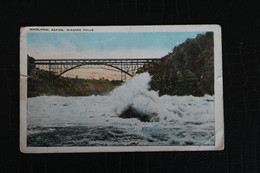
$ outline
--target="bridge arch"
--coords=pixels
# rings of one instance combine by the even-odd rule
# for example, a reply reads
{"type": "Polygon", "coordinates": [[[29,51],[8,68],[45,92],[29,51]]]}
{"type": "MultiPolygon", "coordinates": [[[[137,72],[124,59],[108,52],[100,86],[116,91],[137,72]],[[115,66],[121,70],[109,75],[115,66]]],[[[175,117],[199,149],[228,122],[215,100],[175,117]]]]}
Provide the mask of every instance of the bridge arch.
{"type": "MultiPolygon", "coordinates": [[[[130,76],[131,77],[133,77],[133,75],[132,75],[126,71],[118,67],[108,64],[90,64],[92,65],[102,65],[111,67],[121,71],[122,72],[130,76]]],[[[57,77],[62,75],[67,72],[81,66],[87,65],[91,65],[89,64],[86,64],[82,63],[84,64],[79,64],[65,70],[57,75],[57,77]]]]}

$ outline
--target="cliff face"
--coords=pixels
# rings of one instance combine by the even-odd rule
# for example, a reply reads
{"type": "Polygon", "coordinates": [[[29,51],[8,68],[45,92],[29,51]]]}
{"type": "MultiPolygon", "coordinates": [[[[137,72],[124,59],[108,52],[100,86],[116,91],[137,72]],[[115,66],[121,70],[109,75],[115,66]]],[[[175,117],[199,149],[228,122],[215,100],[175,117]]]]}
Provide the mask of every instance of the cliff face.
{"type": "Polygon", "coordinates": [[[169,95],[188,95],[201,96],[206,94],[213,95],[214,93],[214,57],[213,32],[208,32],[204,34],[198,34],[196,38],[192,39],[188,39],[183,43],[173,48],[172,52],[162,58],[161,62],[156,62],[152,64],[148,65],[141,69],[139,69],[139,72],[147,71],[153,76],[150,84],[152,89],[158,91],[160,95],[168,94],[169,95]]]}

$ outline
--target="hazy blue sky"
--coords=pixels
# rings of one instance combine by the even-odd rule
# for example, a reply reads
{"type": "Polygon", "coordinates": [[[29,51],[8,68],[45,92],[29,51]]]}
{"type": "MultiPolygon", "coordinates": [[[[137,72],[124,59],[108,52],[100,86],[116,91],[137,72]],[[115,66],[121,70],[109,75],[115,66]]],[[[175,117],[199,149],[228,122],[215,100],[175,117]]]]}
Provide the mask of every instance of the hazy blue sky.
{"type": "Polygon", "coordinates": [[[136,58],[150,58],[152,57],[157,58],[165,55],[173,49],[177,45],[183,42],[188,38],[195,38],[198,33],[205,33],[203,32],[123,32],[111,33],[106,33],[28,33],[27,38],[28,50],[28,54],[36,58],[136,58]]]}

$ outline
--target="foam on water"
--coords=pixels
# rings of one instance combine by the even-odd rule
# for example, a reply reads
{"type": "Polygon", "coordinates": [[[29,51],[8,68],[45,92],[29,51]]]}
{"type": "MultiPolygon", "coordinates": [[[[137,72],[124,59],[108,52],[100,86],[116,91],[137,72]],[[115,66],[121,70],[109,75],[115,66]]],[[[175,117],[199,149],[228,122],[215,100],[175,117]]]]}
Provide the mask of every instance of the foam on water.
{"type": "MultiPolygon", "coordinates": [[[[186,96],[170,96],[166,95],[159,97],[157,92],[148,89],[151,78],[148,73],[142,73],[134,77],[121,86],[114,89],[109,95],[103,96],[75,97],[45,96],[37,97],[28,99],[28,128],[39,127],[53,127],[84,126],[96,128],[97,127],[113,127],[120,128],[127,135],[136,135],[141,136],[148,141],[139,141],[139,144],[150,145],[150,140],[158,144],[168,144],[172,143],[180,145],[185,144],[185,141],[191,141],[193,145],[202,143],[213,146],[214,142],[214,97],[206,95],[202,97],[186,96]],[[123,119],[119,116],[130,107],[141,116],[153,116],[150,122],[142,122],[136,118],[123,119]]],[[[111,146],[111,141],[107,141],[111,146]]],[[[122,145],[126,145],[124,142],[122,145]]]]}
{"type": "Polygon", "coordinates": [[[156,100],[155,100],[158,95],[157,93],[150,91],[148,91],[149,87],[149,83],[151,79],[150,75],[147,73],[142,73],[144,74],[140,74],[133,78],[123,85],[115,89],[111,92],[110,97],[113,101],[115,104],[110,105],[116,110],[112,114],[114,113],[119,116],[124,111],[131,106],[134,109],[141,115],[149,115],[153,113],[157,112],[156,100]]]}

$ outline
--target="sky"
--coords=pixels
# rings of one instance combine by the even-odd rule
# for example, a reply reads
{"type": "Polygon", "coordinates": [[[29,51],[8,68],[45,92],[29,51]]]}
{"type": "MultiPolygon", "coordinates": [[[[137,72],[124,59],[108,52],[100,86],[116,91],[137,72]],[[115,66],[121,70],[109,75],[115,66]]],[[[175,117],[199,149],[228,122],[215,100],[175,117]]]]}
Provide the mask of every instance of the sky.
{"type": "Polygon", "coordinates": [[[53,58],[58,59],[64,59],[68,58],[72,59],[83,58],[87,59],[94,58],[160,58],[168,54],[173,48],[179,44],[184,42],[188,38],[194,38],[200,33],[205,33],[203,32],[117,32],[113,33],[109,32],[105,33],[89,32],[84,33],[28,33],[27,38],[28,51],[28,55],[29,55],[36,59],[49,59],[53,58]]]}

